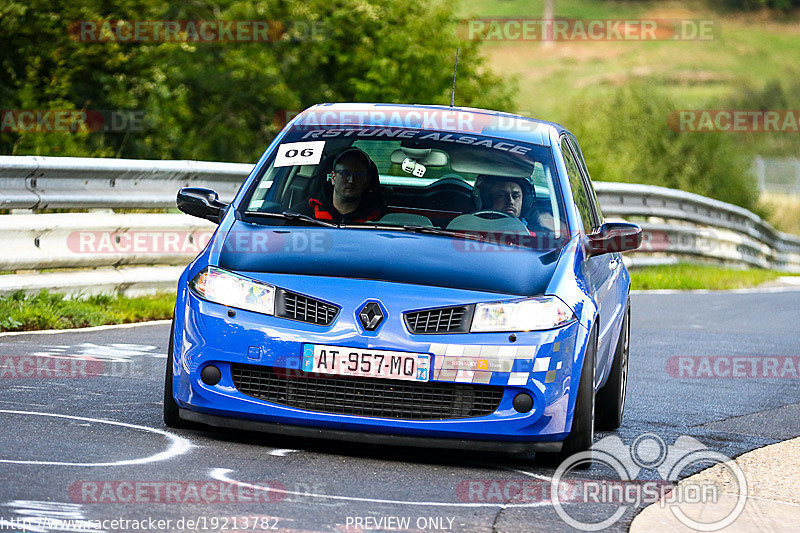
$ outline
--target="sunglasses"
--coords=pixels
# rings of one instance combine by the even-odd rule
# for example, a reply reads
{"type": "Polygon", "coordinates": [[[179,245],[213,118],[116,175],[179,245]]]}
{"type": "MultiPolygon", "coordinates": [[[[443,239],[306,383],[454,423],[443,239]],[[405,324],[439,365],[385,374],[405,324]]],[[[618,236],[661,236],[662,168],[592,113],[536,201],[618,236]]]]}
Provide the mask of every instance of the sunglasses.
{"type": "Polygon", "coordinates": [[[344,169],[338,170],[333,170],[333,172],[341,177],[346,180],[352,178],[353,181],[359,180],[360,181],[366,181],[369,177],[369,173],[362,171],[355,171],[344,169]]]}

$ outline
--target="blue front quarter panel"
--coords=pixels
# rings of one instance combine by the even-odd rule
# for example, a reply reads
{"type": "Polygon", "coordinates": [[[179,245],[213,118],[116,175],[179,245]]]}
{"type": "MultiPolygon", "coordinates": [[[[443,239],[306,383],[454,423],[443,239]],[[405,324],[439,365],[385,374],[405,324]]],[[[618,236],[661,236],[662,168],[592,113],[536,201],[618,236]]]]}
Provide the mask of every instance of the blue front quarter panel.
{"type": "Polygon", "coordinates": [[[401,311],[502,299],[510,295],[367,280],[283,274],[241,273],[277,286],[338,304],[343,308],[330,328],[239,310],[230,318],[227,307],[201,300],[186,287],[189,276],[202,268],[196,260],[184,273],[180,281],[175,319],[173,394],[180,407],[210,414],[270,422],[348,430],[451,438],[520,441],[563,441],[571,426],[576,387],[571,386],[574,368],[580,368],[588,330],[576,321],[555,330],[517,334],[517,342],[512,344],[507,333],[411,335],[403,323],[401,311]],[[313,412],[265,402],[242,394],[234,386],[230,371],[230,363],[257,364],[282,368],[299,368],[304,343],[333,345],[357,348],[432,353],[431,372],[435,372],[437,355],[431,345],[469,345],[531,347],[536,357],[514,361],[512,371],[529,373],[525,385],[507,386],[509,372],[493,372],[489,385],[503,385],[505,390],[499,409],[492,415],[456,420],[399,420],[313,412]],[[354,313],[367,300],[379,300],[388,314],[376,336],[364,334],[354,313]],[[202,366],[212,362],[222,369],[223,379],[216,386],[207,386],[198,378],[202,366]],[[529,392],[534,398],[534,410],[523,415],[512,408],[512,400],[518,392],[529,392]],[[248,358],[250,347],[259,348],[260,360],[248,358]],[[541,360],[539,371],[533,371],[536,360],[541,360]]]}

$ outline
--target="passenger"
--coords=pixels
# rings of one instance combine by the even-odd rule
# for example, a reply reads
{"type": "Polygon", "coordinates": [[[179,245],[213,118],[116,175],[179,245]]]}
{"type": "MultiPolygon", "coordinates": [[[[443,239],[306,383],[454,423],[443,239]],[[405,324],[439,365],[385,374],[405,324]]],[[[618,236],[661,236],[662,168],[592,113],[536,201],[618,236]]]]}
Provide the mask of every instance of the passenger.
{"type": "Polygon", "coordinates": [[[357,148],[349,148],[338,155],[334,161],[331,173],[327,176],[330,184],[326,183],[318,194],[308,200],[307,204],[295,206],[290,210],[322,220],[338,223],[347,223],[373,221],[380,219],[387,211],[380,192],[378,171],[375,164],[364,151],[357,148]]]}
{"type": "Polygon", "coordinates": [[[498,176],[478,175],[474,188],[478,210],[492,210],[502,212],[519,219],[535,234],[535,229],[543,229],[549,231],[554,231],[554,219],[549,213],[538,213],[533,211],[534,189],[529,179],[498,176]]]}

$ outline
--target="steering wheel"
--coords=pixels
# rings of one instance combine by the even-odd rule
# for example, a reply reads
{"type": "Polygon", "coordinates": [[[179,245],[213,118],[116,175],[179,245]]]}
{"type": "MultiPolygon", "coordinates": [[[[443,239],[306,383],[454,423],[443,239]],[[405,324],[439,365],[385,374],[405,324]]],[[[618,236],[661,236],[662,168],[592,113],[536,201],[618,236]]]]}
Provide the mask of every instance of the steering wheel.
{"type": "Polygon", "coordinates": [[[508,213],[500,211],[494,210],[482,210],[471,213],[471,214],[480,218],[484,219],[495,220],[493,219],[511,218],[516,219],[516,217],[508,213]]]}

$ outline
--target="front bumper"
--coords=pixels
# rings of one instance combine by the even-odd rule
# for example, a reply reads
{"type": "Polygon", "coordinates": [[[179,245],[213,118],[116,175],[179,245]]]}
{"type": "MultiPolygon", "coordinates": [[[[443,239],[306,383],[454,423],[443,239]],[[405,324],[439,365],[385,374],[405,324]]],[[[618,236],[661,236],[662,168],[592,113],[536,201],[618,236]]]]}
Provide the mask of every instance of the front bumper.
{"type": "Polygon", "coordinates": [[[560,452],[563,443],[546,441],[536,442],[492,441],[484,440],[469,440],[442,438],[420,437],[405,435],[366,433],[354,431],[321,429],[314,427],[269,423],[238,418],[211,415],[180,408],[179,415],[182,419],[215,427],[278,434],[288,436],[327,439],[373,444],[404,446],[496,452],[519,453],[532,452],[560,452]]]}
{"type": "Polygon", "coordinates": [[[554,330],[518,333],[513,343],[507,333],[412,335],[406,329],[399,310],[420,308],[419,302],[430,302],[430,306],[485,300],[486,295],[454,290],[388,283],[346,280],[355,290],[342,291],[342,279],[315,278],[313,288],[289,285],[299,276],[271,276],[270,283],[340,304],[343,310],[331,326],[325,327],[239,310],[230,318],[227,307],[199,299],[181,282],[176,313],[173,370],[173,395],[181,410],[181,417],[210,425],[291,434],[399,444],[423,444],[427,446],[518,451],[537,449],[556,450],[571,428],[574,401],[573,372],[580,369],[587,331],[576,321],[554,330]],[[468,418],[417,420],[379,418],[311,411],[264,401],[242,394],[233,383],[231,364],[265,365],[275,368],[298,369],[305,343],[432,354],[430,381],[502,386],[503,394],[498,409],[490,415],[468,418]],[[354,311],[366,300],[365,294],[384,303],[391,302],[385,324],[375,333],[366,333],[359,327],[354,311]],[[534,408],[528,413],[518,413],[512,405],[515,395],[524,392],[534,397],[534,408]],[[212,363],[221,370],[222,379],[211,387],[200,379],[201,369],[212,363]]]}

